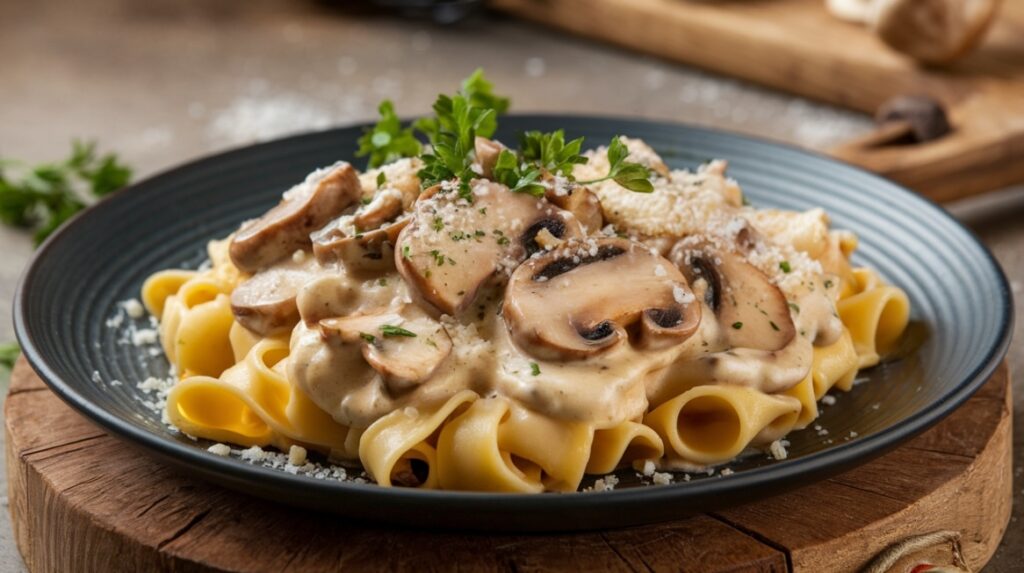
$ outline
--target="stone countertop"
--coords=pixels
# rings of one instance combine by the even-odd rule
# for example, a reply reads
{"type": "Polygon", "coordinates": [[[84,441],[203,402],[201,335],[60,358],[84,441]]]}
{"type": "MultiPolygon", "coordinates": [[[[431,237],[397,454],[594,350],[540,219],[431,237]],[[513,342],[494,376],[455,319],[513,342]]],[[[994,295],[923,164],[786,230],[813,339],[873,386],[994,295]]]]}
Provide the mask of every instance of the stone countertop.
{"type": "MultiPolygon", "coordinates": [[[[117,151],[142,177],[218,150],[297,132],[372,119],[379,99],[391,98],[402,116],[427,112],[436,93],[452,91],[462,77],[481,65],[517,110],[628,115],[708,125],[822,149],[872,128],[869,119],[859,115],[647,57],[635,55],[494,16],[484,16],[458,27],[438,28],[427,23],[348,13],[327,7],[327,3],[211,0],[205,2],[102,0],[87,3],[55,0],[47,2],[0,2],[0,52],[6,57],[0,75],[0,157],[39,161],[66,157],[72,138],[97,139],[102,150],[117,151]]],[[[1024,186],[947,206],[995,252],[1019,298],[1024,282],[1024,186]]],[[[15,284],[32,251],[31,240],[19,232],[0,227],[0,342],[13,339],[10,311],[15,284]]],[[[986,571],[1011,572],[1024,558],[1024,492],[1017,483],[1013,518],[1003,543],[986,571]]],[[[0,519],[0,571],[24,571],[7,519],[0,519]]],[[[1015,342],[1008,358],[1016,389],[1014,407],[1018,417],[1024,410],[1024,348],[1015,342]]],[[[1024,428],[1015,426],[1014,477],[1024,474],[1024,428]]],[[[1016,336],[1019,341],[1024,322],[1017,307],[1016,336]]]]}

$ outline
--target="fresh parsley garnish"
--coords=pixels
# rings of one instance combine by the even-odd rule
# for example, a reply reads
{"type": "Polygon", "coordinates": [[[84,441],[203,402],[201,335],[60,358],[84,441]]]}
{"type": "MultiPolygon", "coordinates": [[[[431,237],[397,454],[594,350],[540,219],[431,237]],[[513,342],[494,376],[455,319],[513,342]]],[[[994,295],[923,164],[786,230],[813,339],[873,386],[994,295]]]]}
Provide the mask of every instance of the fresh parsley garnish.
{"type": "Polygon", "coordinates": [[[416,337],[417,335],[410,331],[400,327],[392,325],[382,325],[380,328],[382,335],[386,337],[391,336],[416,337]]]}
{"type": "Polygon", "coordinates": [[[743,323],[741,322],[734,322],[731,326],[733,327],[731,328],[738,330],[742,328],[743,327],[743,323]]]}
{"type": "Polygon", "coordinates": [[[530,364],[531,372],[532,376],[538,376],[541,372],[539,365],[535,362],[530,362],[530,364]]]}
{"type": "Polygon", "coordinates": [[[376,182],[378,189],[382,187],[387,181],[387,177],[384,171],[380,171],[376,178],[376,182]]]}
{"type": "Polygon", "coordinates": [[[566,143],[563,129],[548,133],[544,133],[537,131],[528,131],[521,136],[520,151],[524,160],[535,164],[552,174],[558,173],[571,178],[574,165],[587,163],[587,158],[580,154],[584,138],[578,138],[566,143]]]}
{"type": "Polygon", "coordinates": [[[779,268],[785,273],[789,273],[793,270],[789,262],[785,260],[784,260],[779,263],[779,268]]]}
{"type": "Polygon", "coordinates": [[[599,182],[611,179],[621,186],[634,192],[651,193],[654,189],[650,180],[651,174],[650,169],[638,163],[625,161],[630,152],[619,136],[614,136],[607,149],[607,155],[610,167],[609,172],[605,177],[578,182],[585,185],[599,182]]]}
{"type": "Polygon", "coordinates": [[[7,224],[35,230],[34,237],[37,244],[41,242],[62,224],[90,203],[128,184],[132,175],[132,170],[121,162],[115,154],[97,155],[95,143],[74,141],[70,158],[58,163],[51,163],[28,167],[16,161],[0,161],[0,220],[7,224]],[[11,177],[11,172],[19,172],[19,178],[11,177]]]}
{"type": "Polygon", "coordinates": [[[780,331],[780,327],[773,321],[770,320],[769,322],[772,329],[776,331],[780,331]]]}
{"type": "Polygon", "coordinates": [[[375,344],[376,338],[374,335],[364,332],[360,332],[359,335],[363,340],[371,344],[375,344]]]}
{"type": "Polygon", "coordinates": [[[539,197],[544,195],[545,187],[537,182],[542,173],[539,168],[520,161],[518,156],[512,151],[504,148],[499,155],[494,167],[492,176],[493,180],[506,186],[513,192],[526,193],[539,197]]]}
{"type": "Polygon", "coordinates": [[[788,306],[795,312],[798,313],[800,312],[800,308],[797,304],[792,302],[787,302],[788,306]]]}
{"type": "MultiPolygon", "coordinates": [[[[369,167],[374,168],[404,157],[413,157],[419,155],[422,149],[421,143],[414,136],[412,127],[402,127],[401,123],[390,100],[383,100],[377,109],[381,117],[376,124],[365,132],[358,140],[359,148],[355,155],[359,157],[369,156],[369,167]]],[[[381,183],[381,178],[378,174],[378,187],[381,183]]]]}

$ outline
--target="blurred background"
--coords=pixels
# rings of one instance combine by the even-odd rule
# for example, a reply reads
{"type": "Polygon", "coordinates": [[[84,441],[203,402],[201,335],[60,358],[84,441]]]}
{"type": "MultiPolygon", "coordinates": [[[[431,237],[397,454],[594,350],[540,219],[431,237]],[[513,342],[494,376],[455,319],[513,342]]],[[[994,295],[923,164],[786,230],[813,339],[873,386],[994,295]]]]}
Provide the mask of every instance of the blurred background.
{"type": "MultiPolygon", "coordinates": [[[[838,30],[835,67],[830,69],[819,54],[801,52],[809,40],[762,16],[773,9],[771,0],[688,3],[684,0],[638,0],[636,18],[657,20],[666,4],[688,5],[708,32],[674,37],[658,27],[646,38],[643,28],[621,31],[598,6],[625,2],[568,2],[573,21],[566,25],[557,0],[450,1],[174,0],[0,0],[0,158],[34,163],[66,159],[74,139],[95,141],[101,153],[113,153],[139,179],[210,153],[295,133],[375,120],[378,101],[389,98],[403,117],[426,113],[438,92],[450,92],[478,66],[512,102],[513,112],[562,112],[633,116],[712,126],[787,142],[823,152],[832,151],[927,187],[929,179],[950,199],[944,172],[915,179],[905,165],[935,165],[927,156],[932,150],[974,160],[960,175],[973,195],[944,205],[982,237],[1006,269],[1018,298],[1024,283],[1024,187],[1011,183],[1024,167],[1013,160],[1024,150],[1024,95],[1024,55],[1024,19],[980,37],[978,53],[955,25],[920,31],[924,45],[907,39],[907,27],[894,36],[866,7],[873,0],[779,0],[810,12],[793,20],[810,30],[827,21],[838,30]],[[951,146],[981,142],[952,134],[930,149],[917,140],[934,137],[934,109],[914,109],[880,125],[872,115],[893,95],[877,81],[887,73],[906,83],[906,93],[943,93],[932,98],[956,130],[982,106],[964,94],[976,89],[1008,102],[1004,112],[974,122],[1000,137],[959,156],[951,146]],[[750,4],[750,42],[776,38],[783,49],[796,34],[786,65],[774,68],[754,57],[756,66],[744,68],[742,54],[717,51],[716,36],[736,33],[734,19],[717,16],[750,4]],[[691,62],[848,107],[841,108],[677,62],[691,62]],[[857,37],[845,59],[841,40],[857,37]],[[856,42],[871,43],[872,52],[858,51],[856,42]]],[[[0,343],[13,341],[10,307],[17,280],[34,247],[31,232],[4,224],[0,228],[0,343]]],[[[1024,490],[1016,483],[1014,515],[1004,542],[986,571],[1019,571],[1024,553],[1024,490]]],[[[6,517],[0,520],[0,571],[23,571],[6,517]]],[[[1015,342],[1010,355],[1011,374],[1017,381],[1016,413],[1024,412],[1024,350],[1015,342]]],[[[1015,480],[1024,474],[1024,455],[1018,447],[1014,461],[1015,480]]],[[[1017,310],[1017,341],[1024,323],[1017,310]]],[[[1024,443],[1024,432],[1017,426],[1016,443],[1024,443]]],[[[7,374],[0,365],[0,379],[6,388],[7,374]]]]}

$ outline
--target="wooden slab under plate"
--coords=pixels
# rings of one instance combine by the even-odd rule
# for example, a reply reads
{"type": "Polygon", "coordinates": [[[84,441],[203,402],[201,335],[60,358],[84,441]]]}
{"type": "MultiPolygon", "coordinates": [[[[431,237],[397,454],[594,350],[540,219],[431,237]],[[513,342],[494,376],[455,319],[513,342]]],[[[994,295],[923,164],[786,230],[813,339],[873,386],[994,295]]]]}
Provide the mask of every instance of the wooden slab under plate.
{"type": "Polygon", "coordinates": [[[655,525],[594,533],[539,535],[504,535],[398,530],[277,505],[199,481],[172,470],[104,432],[74,412],[52,393],[22,359],[15,367],[5,409],[10,509],[17,543],[31,572],[237,571],[436,570],[466,569],[552,571],[574,570],[731,571],[906,571],[919,562],[981,568],[995,551],[1008,523],[1011,504],[1011,425],[1008,376],[1005,363],[981,390],[946,420],[895,451],[840,476],[777,497],[728,510],[655,525]],[[867,565],[889,548],[873,570],[867,565]]]}
{"type": "Polygon", "coordinates": [[[866,28],[837,20],[826,12],[823,0],[492,0],[489,5],[524,18],[647,53],[760,83],[771,87],[873,114],[882,103],[899,94],[927,94],[946,105],[954,132],[933,142],[913,145],[875,145],[877,136],[859,139],[832,151],[835,155],[896,180],[936,200],[944,201],[1024,182],[1024,1],[1006,1],[985,43],[974,53],[947,70],[925,69],[883,44],[866,28]]]}

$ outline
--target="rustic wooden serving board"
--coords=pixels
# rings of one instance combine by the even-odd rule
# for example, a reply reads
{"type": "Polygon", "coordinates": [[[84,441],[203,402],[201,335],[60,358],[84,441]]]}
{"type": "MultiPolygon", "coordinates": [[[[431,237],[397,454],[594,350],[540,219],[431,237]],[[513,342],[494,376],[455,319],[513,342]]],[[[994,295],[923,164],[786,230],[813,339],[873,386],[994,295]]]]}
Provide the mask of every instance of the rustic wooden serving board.
{"type": "Polygon", "coordinates": [[[21,359],[14,370],[5,408],[10,509],[17,543],[31,572],[239,571],[477,570],[582,571],[615,570],[690,571],[906,571],[922,561],[940,565],[965,564],[977,571],[994,553],[1009,520],[1012,488],[1009,384],[1005,363],[974,397],[942,423],[895,451],[840,476],[746,506],[655,525],[594,533],[539,535],[504,535],[398,530],[277,505],[198,481],[175,471],[100,430],[63,404],[21,359]],[[906,546],[892,546],[921,534],[932,534],[906,546]],[[870,562],[889,547],[888,555],[872,570],[870,562]]]}
{"type": "Polygon", "coordinates": [[[883,44],[868,29],[834,19],[824,9],[824,0],[491,0],[491,6],[524,18],[579,34],[871,114],[891,97],[908,94],[928,95],[945,104],[954,132],[938,140],[916,145],[872,145],[877,136],[855,141],[832,151],[836,156],[885,175],[942,202],[1024,181],[1024,1],[1004,1],[1001,14],[980,49],[948,70],[926,70],[883,44]]]}

